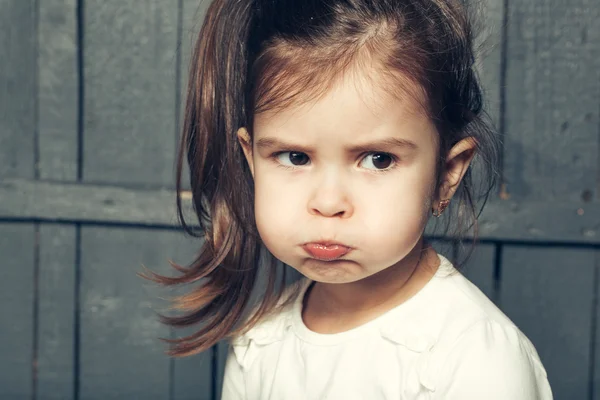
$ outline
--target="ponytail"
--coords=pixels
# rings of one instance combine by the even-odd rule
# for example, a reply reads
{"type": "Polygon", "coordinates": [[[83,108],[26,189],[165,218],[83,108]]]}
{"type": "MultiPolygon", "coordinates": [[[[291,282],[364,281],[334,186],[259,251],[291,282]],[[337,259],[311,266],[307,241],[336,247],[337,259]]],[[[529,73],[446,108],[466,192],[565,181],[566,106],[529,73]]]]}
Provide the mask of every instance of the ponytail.
{"type": "MultiPolygon", "coordinates": [[[[210,6],[196,43],[190,68],[184,123],[179,149],[176,180],[178,218],[187,233],[200,238],[185,221],[181,199],[183,160],[186,155],[190,170],[190,180],[194,207],[204,239],[198,257],[187,267],[171,264],[181,274],[176,277],[167,277],[151,272],[143,277],[167,286],[199,282],[192,292],[175,298],[173,308],[185,313],[177,316],[159,315],[161,322],[172,327],[183,327],[202,324],[201,328],[191,336],[175,339],[160,339],[172,345],[167,354],[174,356],[184,356],[205,351],[222,339],[237,334],[244,326],[247,330],[251,325],[246,324],[238,329],[257,279],[261,242],[254,225],[252,178],[236,136],[237,128],[247,125],[247,117],[245,96],[248,65],[248,52],[246,48],[253,11],[251,1],[216,0],[210,6]]],[[[275,288],[275,260],[271,259],[268,282],[262,305],[250,322],[255,323],[266,309],[271,309],[282,291],[285,271],[275,298],[271,295],[275,288]]]]}

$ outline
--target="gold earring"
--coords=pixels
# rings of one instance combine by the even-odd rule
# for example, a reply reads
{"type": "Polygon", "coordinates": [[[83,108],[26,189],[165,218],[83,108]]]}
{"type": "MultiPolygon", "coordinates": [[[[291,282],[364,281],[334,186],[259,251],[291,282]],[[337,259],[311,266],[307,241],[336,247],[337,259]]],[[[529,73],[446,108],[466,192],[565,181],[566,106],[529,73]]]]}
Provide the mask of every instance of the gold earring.
{"type": "Polygon", "coordinates": [[[448,206],[450,202],[450,199],[440,200],[437,211],[436,209],[432,210],[432,213],[434,217],[440,217],[441,215],[448,206]]]}

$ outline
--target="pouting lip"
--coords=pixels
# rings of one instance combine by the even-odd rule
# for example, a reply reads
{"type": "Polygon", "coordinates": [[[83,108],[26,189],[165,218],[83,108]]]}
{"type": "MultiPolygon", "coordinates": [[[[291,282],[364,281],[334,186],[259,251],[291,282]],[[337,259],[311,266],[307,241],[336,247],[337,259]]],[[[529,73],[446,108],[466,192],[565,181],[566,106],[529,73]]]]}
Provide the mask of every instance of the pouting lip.
{"type": "Polygon", "coordinates": [[[322,241],[317,241],[307,242],[301,245],[304,246],[311,245],[332,246],[336,245],[350,249],[352,249],[352,247],[342,243],[334,241],[326,240],[320,240],[322,241]]]}
{"type": "Polygon", "coordinates": [[[337,260],[344,256],[353,250],[351,247],[341,244],[337,242],[328,241],[326,242],[311,242],[301,245],[305,252],[309,254],[311,258],[323,261],[332,261],[337,260]]]}

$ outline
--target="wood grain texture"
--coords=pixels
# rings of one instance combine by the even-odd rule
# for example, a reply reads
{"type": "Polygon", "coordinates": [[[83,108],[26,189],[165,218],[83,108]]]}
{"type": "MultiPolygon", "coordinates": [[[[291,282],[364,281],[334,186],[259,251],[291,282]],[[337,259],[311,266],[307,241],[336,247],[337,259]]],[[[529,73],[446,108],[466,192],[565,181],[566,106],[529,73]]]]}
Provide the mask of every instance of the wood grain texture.
{"type": "MultiPolygon", "coordinates": [[[[184,124],[184,116],[188,86],[188,81],[194,46],[206,14],[207,9],[210,4],[209,0],[181,0],[181,13],[180,42],[178,47],[180,64],[179,67],[179,100],[180,104],[179,111],[179,119],[176,134],[176,143],[178,143],[181,135],[184,124]]],[[[184,163],[184,173],[182,177],[182,186],[187,189],[190,189],[189,176],[189,171],[187,163],[184,163]]]]}
{"type": "MultiPolygon", "coordinates": [[[[596,203],[574,202],[550,202],[533,198],[523,198],[517,201],[496,199],[488,202],[479,219],[479,239],[502,241],[521,241],[575,243],[598,243],[600,238],[600,209],[596,203]]],[[[432,230],[427,229],[427,234],[436,233],[432,230]]]]}
{"type": "Polygon", "coordinates": [[[125,1],[121,0],[90,0],[85,3],[84,59],[85,86],[84,119],[85,123],[83,176],[85,181],[156,186],[173,186],[173,169],[175,152],[173,134],[175,129],[176,89],[176,58],[178,1],[174,0],[125,1]]]}
{"type": "MultiPolygon", "coordinates": [[[[0,182],[0,218],[20,219],[24,220],[37,219],[48,221],[119,223],[160,226],[177,226],[177,219],[174,190],[164,189],[126,188],[121,186],[99,185],[81,185],[8,179],[0,182]]],[[[600,206],[596,203],[550,203],[538,200],[523,199],[519,202],[499,200],[488,203],[479,220],[479,239],[499,241],[510,241],[600,244],[600,206]]],[[[183,200],[184,212],[188,222],[193,225],[196,218],[191,207],[191,198],[183,200]]],[[[439,232],[428,229],[426,234],[437,237],[439,232]]]]}
{"type": "Polygon", "coordinates": [[[33,178],[35,174],[35,138],[37,111],[37,91],[36,84],[37,80],[36,11],[36,0],[5,0],[0,3],[0,54],[2,54],[2,62],[0,70],[0,177],[33,178]]]}
{"type": "MultiPolygon", "coordinates": [[[[495,256],[496,248],[495,244],[478,244],[475,249],[473,254],[464,267],[463,271],[466,277],[480,289],[487,297],[493,301],[496,301],[495,284],[495,266],[496,260],[495,256]]],[[[468,242],[465,246],[471,246],[468,242]]]]}
{"type": "Polygon", "coordinates": [[[30,399],[33,393],[34,332],[35,334],[34,315],[35,287],[35,224],[0,224],[0,252],[2,256],[0,280],[0,314],[2,338],[0,342],[0,397],[8,399],[30,399]]]}
{"type": "Polygon", "coordinates": [[[500,303],[504,311],[529,338],[535,346],[546,368],[555,399],[587,399],[589,394],[590,366],[590,347],[592,331],[591,317],[593,313],[594,283],[594,251],[590,249],[576,249],[549,247],[530,247],[504,246],[502,258],[502,279],[500,293],[500,303]]]}
{"type": "MultiPolygon", "coordinates": [[[[212,382],[214,378],[213,371],[213,351],[211,349],[206,352],[183,358],[175,358],[171,360],[173,370],[171,386],[172,386],[172,395],[171,400],[212,400],[212,382]]],[[[177,240],[171,250],[174,255],[170,258],[181,265],[188,266],[190,262],[194,259],[194,255],[199,251],[202,242],[198,239],[177,234],[177,240]]],[[[199,329],[199,325],[182,329],[172,329],[172,337],[181,337],[192,334],[199,329]]],[[[168,293],[180,295],[190,293],[194,285],[186,285],[179,288],[173,289],[168,293]]]]}
{"type": "Polygon", "coordinates": [[[593,372],[592,380],[591,384],[592,388],[592,399],[600,399],[600,331],[598,328],[598,324],[600,320],[600,303],[597,295],[600,293],[600,249],[596,249],[595,254],[595,290],[596,299],[595,297],[594,328],[595,331],[593,351],[592,355],[594,363],[591,367],[593,372]]]}
{"type": "MultiPolygon", "coordinates": [[[[503,49],[502,45],[505,11],[505,0],[485,0],[473,2],[467,2],[473,19],[473,33],[475,37],[474,45],[475,57],[475,69],[478,75],[483,95],[483,113],[482,117],[487,122],[492,124],[493,134],[500,140],[502,133],[502,85],[503,49]]],[[[477,153],[471,164],[471,186],[478,197],[482,191],[487,190],[490,183],[488,177],[483,175],[486,170],[484,161],[477,153]]],[[[492,191],[492,198],[498,191],[492,191]]],[[[499,164],[497,170],[502,170],[499,164]]]]}
{"type": "Polygon", "coordinates": [[[470,250],[471,243],[465,243],[463,248],[459,254],[457,246],[454,242],[437,239],[428,239],[435,250],[449,260],[458,269],[488,297],[493,301],[496,301],[495,284],[495,244],[478,244],[475,248],[473,254],[464,265],[458,265],[457,262],[462,262],[462,260],[456,260],[457,255],[460,258],[463,253],[470,250]]]}
{"type": "Polygon", "coordinates": [[[78,135],[79,89],[77,11],[77,0],[44,0],[39,3],[38,37],[39,47],[38,57],[39,93],[39,118],[37,126],[39,138],[39,176],[43,179],[73,181],[77,180],[78,158],[78,135]]]}
{"type": "Polygon", "coordinates": [[[598,137],[600,97],[600,5],[597,1],[581,0],[532,0],[528,1],[510,1],[507,46],[507,58],[505,169],[504,173],[508,192],[513,199],[527,198],[548,201],[564,201],[579,202],[583,197],[589,201],[597,196],[598,176],[598,137]]]}
{"type": "MultiPolygon", "coordinates": [[[[158,337],[169,337],[170,329],[160,324],[154,312],[167,312],[167,303],[158,299],[170,295],[135,275],[145,265],[156,272],[172,274],[167,260],[183,263],[182,254],[178,250],[190,245],[180,233],[167,231],[135,229],[115,229],[99,227],[83,227],[82,231],[81,248],[81,334],[80,398],[93,399],[117,399],[126,398],[167,399],[171,394],[171,361],[164,353],[166,345],[159,341],[158,337]]],[[[197,378],[202,381],[202,372],[211,373],[199,368],[197,378]]]]}
{"type": "Polygon", "coordinates": [[[74,329],[76,300],[75,296],[76,276],[76,236],[75,227],[71,225],[43,224],[40,226],[39,289],[38,348],[38,382],[37,399],[48,399],[65,400],[73,398],[75,374],[74,356],[75,346],[75,333],[74,329]]]}
{"type": "Polygon", "coordinates": [[[189,69],[192,58],[192,53],[207,11],[211,1],[205,0],[181,0],[182,12],[182,20],[180,49],[181,55],[180,75],[181,93],[181,102],[185,101],[186,90],[188,81],[189,69]]]}
{"type": "Polygon", "coordinates": [[[499,125],[501,108],[502,44],[502,35],[504,27],[504,19],[505,9],[503,0],[486,0],[476,3],[478,8],[475,14],[476,20],[476,39],[475,44],[476,54],[476,65],[484,91],[484,97],[486,105],[485,109],[490,115],[496,125],[499,125]]]}
{"type": "MultiPolygon", "coordinates": [[[[600,15],[600,4],[586,0],[535,0],[508,2],[508,20],[506,66],[505,117],[506,125],[504,169],[505,195],[517,204],[539,201],[547,216],[546,221],[540,216],[533,221],[530,214],[522,214],[532,234],[543,235],[550,230],[565,236],[578,230],[582,236],[598,236],[599,218],[586,212],[597,204],[598,166],[598,112],[600,108],[600,27],[597,22],[600,15]],[[561,205],[573,204],[572,216],[580,218],[581,225],[560,211],[561,205]]],[[[590,375],[590,341],[593,337],[591,331],[593,325],[594,273],[593,250],[554,248],[507,248],[503,254],[501,300],[504,309],[534,342],[546,366],[556,398],[588,398],[590,375]]]]}
{"type": "Polygon", "coordinates": [[[213,353],[212,349],[203,353],[184,358],[180,358],[172,360],[173,364],[173,382],[172,380],[173,394],[170,400],[213,400],[212,392],[213,372],[212,368],[213,364],[213,353]]]}
{"type": "MultiPolygon", "coordinates": [[[[175,191],[167,189],[129,189],[118,186],[100,186],[65,183],[35,182],[23,180],[16,181],[3,180],[0,184],[0,217],[31,219],[41,219],[49,221],[69,221],[109,223],[110,220],[117,221],[123,221],[128,220],[136,224],[157,226],[177,226],[177,217],[175,203],[175,191]]],[[[191,201],[184,201],[184,207],[191,216],[191,201]]]]}
{"type": "Polygon", "coordinates": [[[225,366],[228,354],[228,343],[224,341],[218,344],[216,348],[217,356],[217,369],[215,372],[215,389],[216,387],[215,399],[221,399],[225,366]]]}

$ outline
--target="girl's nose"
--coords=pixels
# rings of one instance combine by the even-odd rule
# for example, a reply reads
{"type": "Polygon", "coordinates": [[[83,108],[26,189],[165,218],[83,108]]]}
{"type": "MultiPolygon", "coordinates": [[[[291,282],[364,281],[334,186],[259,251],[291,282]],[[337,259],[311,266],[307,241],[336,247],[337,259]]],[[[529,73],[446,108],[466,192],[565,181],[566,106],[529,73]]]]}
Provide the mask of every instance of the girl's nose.
{"type": "Polygon", "coordinates": [[[308,210],[311,215],[320,215],[326,217],[334,217],[349,218],[353,212],[353,206],[350,200],[348,188],[338,180],[334,179],[329,179],[325,180],[321,180],[314,190],[308,202],[308,210]]]}

